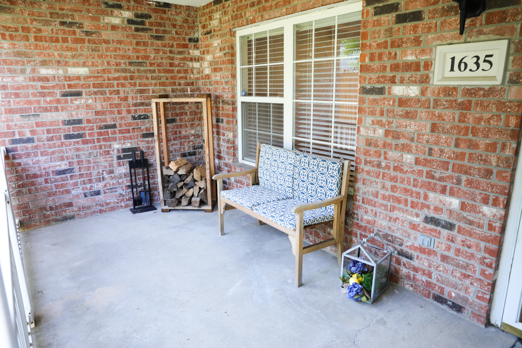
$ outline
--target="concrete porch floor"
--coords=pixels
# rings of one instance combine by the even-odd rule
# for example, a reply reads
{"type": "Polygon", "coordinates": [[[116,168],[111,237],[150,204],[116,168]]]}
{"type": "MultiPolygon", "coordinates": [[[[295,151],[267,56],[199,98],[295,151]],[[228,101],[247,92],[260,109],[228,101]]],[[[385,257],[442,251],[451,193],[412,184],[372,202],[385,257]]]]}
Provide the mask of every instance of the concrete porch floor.
{"type": "Polygon", "coordinates": [[[181,211],[147,213],[135,215],[126,210],[66,223],[38,230],[23,233],[24,260],[37,323],[34,333],[37,348],[52,347],[359,347],[514,347],[517,338],[493,327],[484,329],[404,289],[393,286],[372,306],[353,302],[339,292],[337,259],[321,250],[304,256],[303,286],[299,289],[294,286],[294,258],[286,235],[266,225],[258,226],[254,219],[238,211],[227,211],[225,222],[226,236],[218,236],[217,213],[181,211]]]}

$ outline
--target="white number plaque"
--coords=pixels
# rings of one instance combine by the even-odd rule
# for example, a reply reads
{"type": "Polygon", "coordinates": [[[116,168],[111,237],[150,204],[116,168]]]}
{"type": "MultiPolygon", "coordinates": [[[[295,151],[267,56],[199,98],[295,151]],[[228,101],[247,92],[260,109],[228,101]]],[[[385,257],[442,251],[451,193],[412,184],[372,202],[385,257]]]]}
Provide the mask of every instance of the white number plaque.
{"type": "Polygon", "coordinates": [[[438,46],[436,52],[435,63],[434,84],[439,85],[498,85],[502,83],[508,45],[508,40],[495,41],[438,46]]]}

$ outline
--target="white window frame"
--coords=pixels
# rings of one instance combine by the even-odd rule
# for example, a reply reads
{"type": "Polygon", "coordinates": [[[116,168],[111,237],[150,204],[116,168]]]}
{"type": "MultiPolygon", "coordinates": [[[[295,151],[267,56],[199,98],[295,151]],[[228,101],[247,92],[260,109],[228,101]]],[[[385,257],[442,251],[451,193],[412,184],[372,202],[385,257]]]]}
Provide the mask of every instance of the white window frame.
{"type": "Polygon", "coordinates": [[[274,103],[283,104],[284,116],[284,126],[283,143],[285,149],[293,149],[294,123],[294,109],[293,105],[294,101],[294,47],[295,43],[294,30],[294,25],[360,11],[362,11],[362,2],[358,1],[327,6],[280,18],[249,26],[236,30],[236,52],[237,110],[238,132],[238,150],[239,162],[251,165],[255,164],[243,158],[243,136],[242,113],[241,105],[243,102],[264,103],[274,103]],[[284,28],[284,97],[267,97],[241,96],[241,45],[240,38],[243,36],[271,30],[280,28],[284,28]]]}

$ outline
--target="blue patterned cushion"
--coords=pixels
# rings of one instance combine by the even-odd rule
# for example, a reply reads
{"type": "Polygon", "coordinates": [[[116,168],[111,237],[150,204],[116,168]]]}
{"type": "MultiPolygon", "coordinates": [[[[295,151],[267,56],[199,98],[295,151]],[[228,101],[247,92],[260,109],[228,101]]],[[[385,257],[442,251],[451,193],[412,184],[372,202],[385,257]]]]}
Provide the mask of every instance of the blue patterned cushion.
{"type": "Polygon", "coordinates": [[[294,189],[294,198],[304,203],[310,203],[325,200],[336,196],[340,194],[342,170],[342,162],[328,159],[304,153],[298,153],[296,157],[293,185],[294,189]]]}
{"type": "MultiPolygon", "coordinates": [[[[296,229],[296,214],[291,212],[294,207],[300,204],[307,203],[294,199],[288,199],[266,204],[264,204],[254,207],[254,212],[289,229],[294,230],[296,229]]],[[[334,210],[334,205],[329,206],[304,212],[304,226],[306,226],[333,220],[334,210]]]]}
{"type": "Polygon", "coordinates": [[[221,191],[221,195],[226,198],[246,208],[251,209],[256,206],[263,204],[277,201],[285,199],[292,198],[291,197],[275,191],[266,188],[261,186],[256,185],[238,189],[231,190],[221,191]]]}
{"type": "Polygon", "coordinates": [[[264,144],[261,147],[259,162],[259,178],[260,186],[262,186],[289,196],[293,198],[293,185],[294,167],[296,156],[296,152],[264,144]]]}

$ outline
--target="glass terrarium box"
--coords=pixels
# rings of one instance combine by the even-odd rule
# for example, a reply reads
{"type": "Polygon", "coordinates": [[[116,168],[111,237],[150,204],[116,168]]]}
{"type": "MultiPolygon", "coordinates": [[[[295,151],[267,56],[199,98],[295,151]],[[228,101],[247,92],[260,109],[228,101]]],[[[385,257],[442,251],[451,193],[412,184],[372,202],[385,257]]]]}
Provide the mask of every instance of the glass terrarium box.
{"type": "Polygon", "coordinates": [[[360,301],[372,304],[385,290],[388,286],[392,251],[378,234],[373,234],[358,244],[346,251],[342,255],[341,282],[342,292],[355,301],[360,301]]]}

